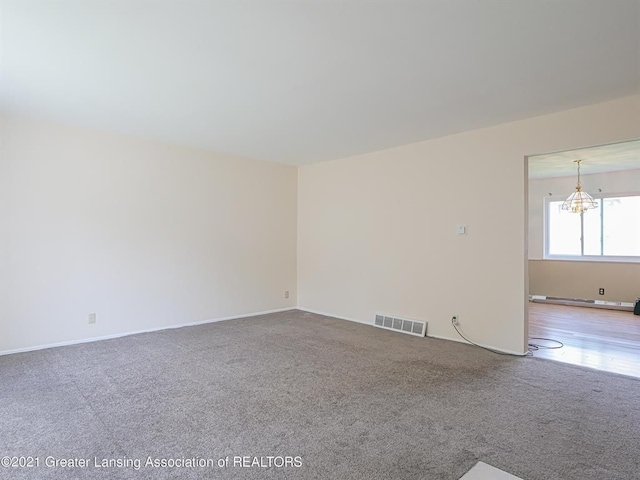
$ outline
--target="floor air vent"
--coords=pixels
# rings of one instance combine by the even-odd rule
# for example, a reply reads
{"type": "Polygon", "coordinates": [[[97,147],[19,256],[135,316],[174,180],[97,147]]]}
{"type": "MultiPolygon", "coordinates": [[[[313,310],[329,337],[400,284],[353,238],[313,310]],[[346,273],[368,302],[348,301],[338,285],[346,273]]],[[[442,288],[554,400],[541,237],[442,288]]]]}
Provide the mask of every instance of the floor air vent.
{"type": "Polygon", "coordinates": [[[380,314],[376,314],[374,324],[376,327],[383,328],[413,335],[424,337],[426,333],[427,322],[413,320],[389,316],[380,314]]]}

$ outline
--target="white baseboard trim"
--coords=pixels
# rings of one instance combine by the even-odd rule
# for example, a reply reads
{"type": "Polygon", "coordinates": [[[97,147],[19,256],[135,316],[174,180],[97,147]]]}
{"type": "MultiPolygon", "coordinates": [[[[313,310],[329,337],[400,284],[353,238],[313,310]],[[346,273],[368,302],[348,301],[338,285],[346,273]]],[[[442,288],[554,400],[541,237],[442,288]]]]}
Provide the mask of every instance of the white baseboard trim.
{"type": "Polygon", "coordinates": [[[337,315],[316,310],[305,307],[298,306],[297,309],[306,312],[320,315],[324,316],[348,321],[372,326],[374,321],[368,322],[352,318],[337,315]]]}
{"type": "Polygon", "coordinates": [[[625,311],[633,311],[635,304],[630,302],[612,301],[605,301],[589,299],[569,298],[535,295],[529,295],[529,301],[534,303],[555,304],[571,306],[576,306],[590,308],[595,308],[625,311]]]}
{"type": "MultiPolygon", "coordinates": [[[[337,319],[373,326],[373,322],[367,322],[352,318],[337,315],[312,309],[305,307],[298,306],[297,309],[303,311],[337,319]]],[[[502,349],[476,342],[479,346],[504,353],[519,356],[526,356],[526,353],[523,353],[502,349]]],[[[461,338],[434,335],[427,333],[426,337],[430,337],[438,339],[453,341],[469,345],[473,345],[461,338]]]]}
{"type": "MultiPolygon", "coordinates": [[[[144,333],[150,333],[158,331],[195,326],[231,320],[282,312],[294,310],[298,310],[324,316],[366,325],[373,326],[373,322],[368,322],[352,318],[316,310],[301,306],[297,306],[238,315],[210,319],[202,321],[179,324],[134,331],[118,333],[109,335],[41,345],[10,350],[0,351],[0,356],[52,348],[93,342],[117,338],[144,333]]],[[[428,334],[425,336],[439,339],[453,341],[470,345],[467,341],[459,338],[428,334]]],[[[508,350],[501,349],[476,342],[483,347],[518,356],[524,356],[527,354],[508,350]]]]}
{"type": "Polygon", "coordinates": [[[118,333],[109,335],[54,343],[10,350],[0,351],[0,356],[52,348],[106,340],[134,335],[144,333],[150,333],[165,330],[202,325],[206,324],[257,316],[283,312],[297,309],[297,307],[289,307],[284,308],[238,315],[216,318],[202,321],[179,324],[127,332],[118,333]]]}
{"type": "MultiPolygon", "coordinates": [[[[503,353],[518,356],[526,356],[527,354],[526,352],[524,353],[508,350],[503,349],[488,345],[477,342],[474,342],[479,346],[493,350],[503,353]]],[[[461,343],[468,345],[474,345],[461,338],[452,337],[437,335],[428,334],[425,336],[429,337],[461,343]]]]}

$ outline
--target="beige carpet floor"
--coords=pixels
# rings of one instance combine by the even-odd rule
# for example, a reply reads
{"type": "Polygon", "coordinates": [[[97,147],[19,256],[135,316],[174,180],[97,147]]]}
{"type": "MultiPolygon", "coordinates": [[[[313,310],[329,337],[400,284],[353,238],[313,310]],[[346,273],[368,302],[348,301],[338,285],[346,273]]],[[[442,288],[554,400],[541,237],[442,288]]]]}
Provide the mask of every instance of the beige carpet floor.
{"type": "Polygon", "coordinates": [[[268,315],[0,357],[0,456],[3,464],[30,457],[33,467],[0,467],[0,479],[82,478],[137,479],[268,478],[295,479],[459,479],[480,460],[525,480],[546,479],[614,480],[636,478],[640,469],[640,380],[541,359],[499,356],[475,347],[437,339],[420,338],[299,311],[268,315]]]}

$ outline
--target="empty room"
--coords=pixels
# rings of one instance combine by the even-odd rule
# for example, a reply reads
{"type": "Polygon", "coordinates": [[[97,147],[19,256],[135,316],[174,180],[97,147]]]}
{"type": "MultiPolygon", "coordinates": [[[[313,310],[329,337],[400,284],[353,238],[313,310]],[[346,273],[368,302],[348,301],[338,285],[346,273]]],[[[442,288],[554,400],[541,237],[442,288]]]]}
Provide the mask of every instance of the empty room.
{"type": "Polygon", "coordinates": [[[640,472],[640,311],[634,311],[640,285],[640,1],[569,0],[565,1],[441,0],[209,0],[0,0],[0,479],[421,479],[462,480],[631,479],[640,472]]]}

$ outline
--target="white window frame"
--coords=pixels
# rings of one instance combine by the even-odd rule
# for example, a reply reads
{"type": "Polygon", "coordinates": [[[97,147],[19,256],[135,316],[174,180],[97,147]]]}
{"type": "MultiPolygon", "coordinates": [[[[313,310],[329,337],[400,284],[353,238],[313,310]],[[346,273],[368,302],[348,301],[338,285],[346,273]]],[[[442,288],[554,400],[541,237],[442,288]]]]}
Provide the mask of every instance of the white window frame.
{"type": "MultiPolygon", "coordinates": [[[[587,261],[590,262],[610,262],[633,263],[640,263],[640,256],[618,256],[596,255],[558,255],[549,253],[549,233],[550,229],[549,225],[550,217],[549,213],[550,203],[566,200],[567,196],[548,196],[544,198],[543,216],[544,236],[544,259],[553,260],[587,261]]],[[[622,193],[604,193],[592,194],[593,199],[617,198],[631,196],[640,196],[640,192],[626,192],[622,193]]],[[[581,251],[584,251],[584,241],[581,236],[581,251]]]]}

